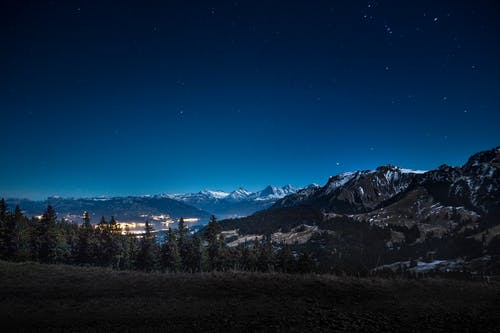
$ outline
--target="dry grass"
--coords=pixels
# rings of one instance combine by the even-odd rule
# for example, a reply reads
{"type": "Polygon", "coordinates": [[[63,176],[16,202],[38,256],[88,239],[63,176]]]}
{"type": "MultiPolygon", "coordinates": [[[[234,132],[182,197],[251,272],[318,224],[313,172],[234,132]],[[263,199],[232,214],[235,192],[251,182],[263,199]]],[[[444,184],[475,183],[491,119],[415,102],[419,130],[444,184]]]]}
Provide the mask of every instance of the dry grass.
{"type": "Polygon", "coordinates": [[[500,328],[500,285],[436,279],[422,281],[344,278],[327,275],[297,275],[242,273],[169,274],[113,271],[99,268],[84,268],[60,265],[44,265],[33,263],[12,263],[0,262],[0,313],[2,325],[16,331],[45,330],[60,331],[203,331],[428,331],[491,331],[500,328]]]}

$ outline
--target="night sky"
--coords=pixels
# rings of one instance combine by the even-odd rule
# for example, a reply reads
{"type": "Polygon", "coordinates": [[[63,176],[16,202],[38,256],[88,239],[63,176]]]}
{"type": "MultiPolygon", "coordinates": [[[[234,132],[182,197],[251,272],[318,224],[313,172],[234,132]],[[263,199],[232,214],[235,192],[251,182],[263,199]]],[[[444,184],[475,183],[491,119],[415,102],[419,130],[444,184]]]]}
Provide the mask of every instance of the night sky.
{"type": "Polygon", "coordinates": [[[197,191],[204,188],[231,190],[240,186],[256,191],[269,184],[302,186],[315,182],[323,185],[329,176],[346,171],[369,169],[388,163],[416,169],[431,169],[443,164],[462,165],[471,154],[500,145],[500,5],[493,1],[251,1],[223,2],[197,1],[0,1],[0,137],[1,143],[0,196],[42,199],[49,195],[76,196],[153,194],[197,191]]]}

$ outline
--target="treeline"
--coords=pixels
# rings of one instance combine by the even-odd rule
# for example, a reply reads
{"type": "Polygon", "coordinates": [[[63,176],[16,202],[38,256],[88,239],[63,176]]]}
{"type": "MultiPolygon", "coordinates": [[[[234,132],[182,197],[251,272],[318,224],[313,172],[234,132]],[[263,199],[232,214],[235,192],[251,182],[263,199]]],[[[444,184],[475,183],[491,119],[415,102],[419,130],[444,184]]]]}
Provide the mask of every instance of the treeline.
{"type": "Polygon", "coordinates": [[[273,247],[270,237],[236,247],[226,247],[221,226],[213,215],[203,233],[191,234],[181,217],[177,230],[169,229],[166,237],[159,241],[151,225],[147,221],[143,235],[138,236],[131,234],[128,229],[122,230],[113,216],[107,221],[103,216],[97,226],[92,226],[88,213],[83,215],[83,223],[79,225],[58,218],[53,207],[49,206],[40,218],[27,218],[17,205],[13,212],[9,211],[3,199],[0,199],[0,259],[12,261],[35,261],[43,263],[57,263],[109,267],[116,269],[129,270],[185,272],[219,271],[232,270],[295,272],[307,273],[315,270],[315,262],[310,254],[293,252],[286,244],[277,249],[273,247]]]}

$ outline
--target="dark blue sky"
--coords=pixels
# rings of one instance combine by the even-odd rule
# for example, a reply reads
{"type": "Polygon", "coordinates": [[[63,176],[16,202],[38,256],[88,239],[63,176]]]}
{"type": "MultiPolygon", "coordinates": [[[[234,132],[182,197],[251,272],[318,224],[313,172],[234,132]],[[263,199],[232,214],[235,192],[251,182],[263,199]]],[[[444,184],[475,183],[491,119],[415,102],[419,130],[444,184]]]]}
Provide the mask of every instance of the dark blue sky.
{"type": "Polygon", "coordinates": [[[500,10],[495,1],[241,1],[234,2],[148,1],[3,1],[0,10],[0,81],[1,143],[0,196],[40,198],[50,195],[76,196],[137,194],[196,191],[203,188],[230,190],[240,185],[254,191],[267,185],[291,183],[300,186],[314,182],[323,184],[330,175],[389,163],[417,169],[431,169],[443,164],[462,165],[470,154],[500,145],[500,10]]]}

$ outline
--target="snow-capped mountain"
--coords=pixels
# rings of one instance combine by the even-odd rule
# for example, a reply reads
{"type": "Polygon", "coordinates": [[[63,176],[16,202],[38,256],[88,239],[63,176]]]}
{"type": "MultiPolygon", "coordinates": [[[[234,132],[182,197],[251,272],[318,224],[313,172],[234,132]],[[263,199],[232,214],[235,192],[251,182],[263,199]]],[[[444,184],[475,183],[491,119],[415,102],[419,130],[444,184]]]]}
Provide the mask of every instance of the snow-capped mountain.
{"type": "Polygon", "coordinates": [[[228,197],[230,194],[226,192],[222,191],[202,190],[200,193],[208,197],[210,197],[216,199],[222,199],[228,197]]]}
{"type": "Polygon", "coordinates": [[[268,208],[278,200],[288,195],[295,193],[297,189],[291,185],[286,185],[279,187],[269,185],[262,190],[254,192],[249,191],[243,188],[239,188],[231,192],[204,190],[196,193],[165,195],[170,198],[181,201],[188,204],[203,210],[211,212],[219,218],[225,218],[246,216],[258,211],[268,208]]]}
{"type": "Polygon", "coordinates": [[[426,173],[425,171],[405,169],[390,165],[386,165],[373,170],[369,170],[343,173],[335,176],[330,177],[325,186],[311,186],[295,194],[290,197],[286,197],[281,200],[277,201],[274,207],[284,207],[297,204],[314,202],[318,205],[327,210],[343,213],[354,213],[372,210],[383,202],[403,191],[418,177],[426,173]]]}
{"type": "Polygon", "coordinates": [[[286,196],[297,192],[297,189],[291,185],[286,185],[282,187],[276,187],[271,185],[260,191],[254,193],[249,196],[248,199],[260,201],[271,201],[275,200],[280,199],[286,196]]]}
{"type": "Polygon", "coordinates": [[[227,197],[226,196],[226,200],[234,202],[238,202],[240,201],[247,200],[253,193],[243,188],[237,188],[239,189],[232,191],[234,192],[229,193],[227,197]]]}
{"type": "MultiPolygon", "coordinates": [[[[418,226],[419,230],[424,233],[431,232],[435,235],[447,233],[458,225],[464,228],[477,229],[477,222],[481,220],[483,224],[498,224],[500,213],[500,147],[475,154],[461,167],[454,167],[443,165],[434,170],[426,171],[406,169],[390,165],[382,166],[377,169],[344,173],[330,177],[324,186],[312,185],[276,201],[271,209],[280,210],[280,214],[288,216],[287,207],[309,207],[323,213],[325,219],[337,216],[344,216],[353,220],[383,227],[394,225],[406,227],[418,226]]],[[[290,224],[290,217],[285,220],[290,224]]],[[[309,221],[314,224],[320,221],[309,221]]],[[[266,219],[260,215],[259,219],[266,219]]]]}
{"type": "Polygon", "coordinates": [[[435,256],[440,259],[475,258],[491,254],[496,265],[500,263],[497,250],[500,239],[500,147],[472,155],[463,166],[454,167],[445,165],[430,171],[411,170],[388,165],[369,170],[344,173],[330,177],[324,186],[312,185],[280,199],[270,208],[247,217],[220,222],[225,230],[232,230],[236,237],[234,244],[240,241],[269,235],[278,242],[286,243],[289,238],[295,243],[298,238],[321,257],[327,258],[327,265],[339,263],[343,257],[359,256],[358,260],[368,262],[368,257],[373,254],[370,265],[378,265],[384,261],[388,263],[411,257],[415,259],[435,256]]]}

